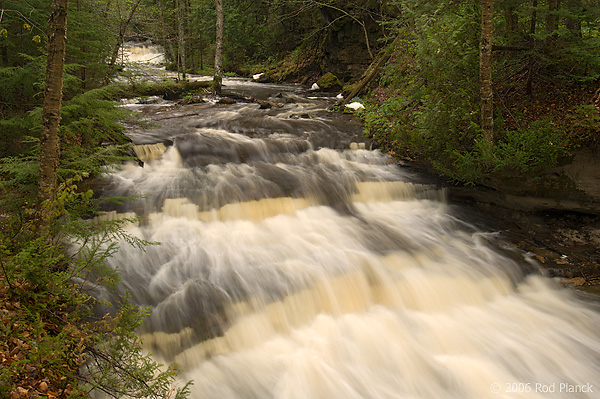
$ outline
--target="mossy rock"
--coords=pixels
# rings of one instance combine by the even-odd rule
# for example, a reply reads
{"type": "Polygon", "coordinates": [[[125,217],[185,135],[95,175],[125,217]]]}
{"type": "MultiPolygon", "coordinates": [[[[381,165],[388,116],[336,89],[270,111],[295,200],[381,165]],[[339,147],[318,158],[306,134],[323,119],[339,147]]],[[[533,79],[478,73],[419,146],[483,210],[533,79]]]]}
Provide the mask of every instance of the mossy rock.
{"type": "Polygon", "coordinates": [[[333,74],[330,72],[328,72],[324,75],[316,82],[321,90],[328,91],[338,91],[342,89],[343,85],[341,81],[333,74]]]}

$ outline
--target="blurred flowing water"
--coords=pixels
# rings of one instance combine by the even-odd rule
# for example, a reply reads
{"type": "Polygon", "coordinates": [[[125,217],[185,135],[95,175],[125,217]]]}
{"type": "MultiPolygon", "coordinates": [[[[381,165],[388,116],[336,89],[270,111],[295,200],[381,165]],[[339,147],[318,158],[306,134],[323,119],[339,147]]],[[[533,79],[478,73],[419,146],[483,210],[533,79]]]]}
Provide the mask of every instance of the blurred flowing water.
{"type": "Polygon", "coordinates": [[[600,316],[592,306],[538,273],[521,255],[504,250],[496,235],[475,229],[446,199],[444,191],[397,164],[362,141],[362,128],[352,117],[326,112],[333,100],[304,91],[301,87],[251,83],[242,79],[226,79],[224,91],[282,103],[282,108],[263,109],[256,103],[219,104],[214,100],[187,106],[165,103],[128,105],[157,126],[149,130],[131,129],[130,133],[145,164],[127,164],[107,176],[102,195],[143,195],[120,205],[106,205],[107,217],[136,214],[144,219],[127,229],[137,237],[161,243],[141,251],[124,245],[109,262],[123,273],[119,293],[130,291],[132,301],[151,310],[141,334],[148,350],[161,360],[183,368],[182,380],[193,379],[192,398],[326,398],[434,398],[600,398],[600,316]]]}
{"type": "Polygon", "coordinates": [[[147,64],[157,68],[161,66],[165,62],[164,51],[162,46],[154,44],[149,41],[147,42],[125,42],[122,47],[120,52],[121,56],[120,60],[121,64],[126,65],[133,63],[147,64]]]}

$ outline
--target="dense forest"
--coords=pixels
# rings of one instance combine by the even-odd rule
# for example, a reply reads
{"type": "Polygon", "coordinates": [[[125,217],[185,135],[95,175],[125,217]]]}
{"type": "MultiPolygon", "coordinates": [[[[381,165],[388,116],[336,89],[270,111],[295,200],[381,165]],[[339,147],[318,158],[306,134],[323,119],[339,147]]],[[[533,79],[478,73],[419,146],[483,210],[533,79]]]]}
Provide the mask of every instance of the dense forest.
{"type": "MultiPolygon", "coordinates": [[[[400,155],[427,160],[443,173],[459,181],[484,182],[493,176],[517,172],[536,173],[561,159],[572,147],[594,145],[598,116],[593,104],[599,75],[598,36],[598,5],[588,1],[493,2],[490,19],[488,101],[487,131],[494,126],[494,140],[476,140],[482,131],[480,82],[482,45],[482,16],[480,3],[391,1],[354,2],[301,0],[293,1],[228,1],[223,3],[225,35],[223,71],[241,76],[262,72],[272,81],[314,82],[329,71],[339,78],[348,94],[367,67],[387,56],[375,69],[371,89],[378,85],[381,89],[358,94],[376,105],[376,112],[366,112],[367,128],[376,142],[400,155]]],[[[164,46],[168,68],[185,73],[213,74],[216,44],[216,9],[214,1],[104,1],[70,1],[65,73],[63,131],[77,143],[119,138],[112,112],[104,113],[109,105],[86,108],[86,102],[111,98],[111,79],[120,68],[120,47],[126,41],[151,41],[164,46]]],[[[29,113],[41,105],[40,89],[43,84],[48,8],[47,1],[2,2],[1,37],[2,98],[2,153],[12,155],[23,147],[22,138],[35,132],[36,112],[29,113]]]]}
{"type": "MultiPolygon", "coordinates": [[[[188,74],[250,76],[260,73],[265,82],[313,84],[326,74],[335,78],[331,89],[345,94],[337,109],[350,100],[362,101],[366,108],[356,113],[364,120],[366,136],[379,148],[400,159],[417,161],[458,184],[478,184],[519,195],[573,188],[547,171],[571,161],[579,151],[597,153],[600,143],[600,3],[589,0],[483,0],[479,2],[398,0],[89,0],[0,0],[0,177],[0,262],[2,278],[0,285],[0,396],[14,398],[84,396],[93,388],[114,396],[167,397],[176,370],[158,371],[160,366],[144,355],[134,331],[145,314],[127,305],[127,299],[115,317],[98,320],[91,317],[91,304],[80,275],[91,273],[103,284],[115,284],[117,277],[103,268],[103,260],[113,252],[112,238],[125,236],[119,221],[91,226],[80,220],[96,211],[95,199],[87,183],[104,165],[123,161],[128,155],[122,120],[129,115],[116,101],[139,90],[143,83],[129,71],[123,72],[122,47],[125,42],[151,42],[164,47],[167,69],[178,71],[183,82],[188,74]],[[55,177],[43,189],[44,167],[40,163],[49,152],[56,157],[55,177]],[[50,113],[54,118],[59,139],[53,147],[44,147],[50,113]],[[61,35],[60,6],[67,6],[61,27],[67,31],[64,53],[55,43],[61,35]],[[70,240],[91,243],[90,250],[71,252],[66,243],[70,240]],[[81,364],[94,360],[96,372],[82,375],[81,364]],[[47,100],[57,94],[58,107],[50,112],[47,100]],[[54,72],[60,74],[59,86],[51,86],[54,72]]],[[[135,246],[149,244],[130,238],[135,246]]],[[[185,396],[185,387],[176,393],[185,396]]]]}

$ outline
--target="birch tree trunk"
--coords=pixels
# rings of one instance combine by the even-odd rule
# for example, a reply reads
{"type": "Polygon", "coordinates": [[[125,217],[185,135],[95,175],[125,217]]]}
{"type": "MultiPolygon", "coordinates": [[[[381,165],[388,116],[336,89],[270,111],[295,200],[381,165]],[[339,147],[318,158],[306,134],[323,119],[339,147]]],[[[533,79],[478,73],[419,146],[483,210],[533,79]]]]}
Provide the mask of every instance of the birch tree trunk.
{"type": "Polygon", "coordinates": [[[492,53],[492,45],[493,5],[493,0],[481,0],[481,9],[482,15],[481,30],[480,53],[480,93],[481,115],[481,126],[485,140],[492,145],[494,139],[493,112],[492,69],[491,61],[492,53]]]}
{"type": "Polygon", "coordinates": [[[216,8],[216,42],[215,59],[214,72],[213,83],[215,90],[219,93],[221,92],[223,72],[223,53],[224,31],[224,24],[223,5],[222,0],[215,0],[216,8]]]}
{"type": "MultiPolygon", "coordinates": [[[[42,118],[42,125],[40,141],[40,172],[38,186],[37,205],[38,215],[47,201],[51,200],[56,193],[58,164],[59,160],[59,139],[58,134],[61,116],[63,81],[65,57],[68,0],[52,0],[49,21],[48,48],[42,118]]],[[[45,224],[44,219],[38,218],[38,224],[45,224]]]]}

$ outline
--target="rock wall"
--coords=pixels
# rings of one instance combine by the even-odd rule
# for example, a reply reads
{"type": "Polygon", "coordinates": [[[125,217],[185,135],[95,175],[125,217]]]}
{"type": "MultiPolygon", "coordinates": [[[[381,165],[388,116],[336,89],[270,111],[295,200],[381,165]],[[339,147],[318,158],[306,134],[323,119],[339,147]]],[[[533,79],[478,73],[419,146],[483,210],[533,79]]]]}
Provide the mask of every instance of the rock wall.
{"type": "Polygon", "coordinates": [[[596,215],[600,215],[600,155],[597,150],[585,149],[575,151],[571,160],[564,165],[548,170],[546,174],[538,179],[528,182],[518,179],[492,182],[489,187],[453,187],[450,192],[457,198],[470,198],[474,201],[492,204],[515,210],[531,212],[546,211],[554,211],[575,212],[596,215]]]}

